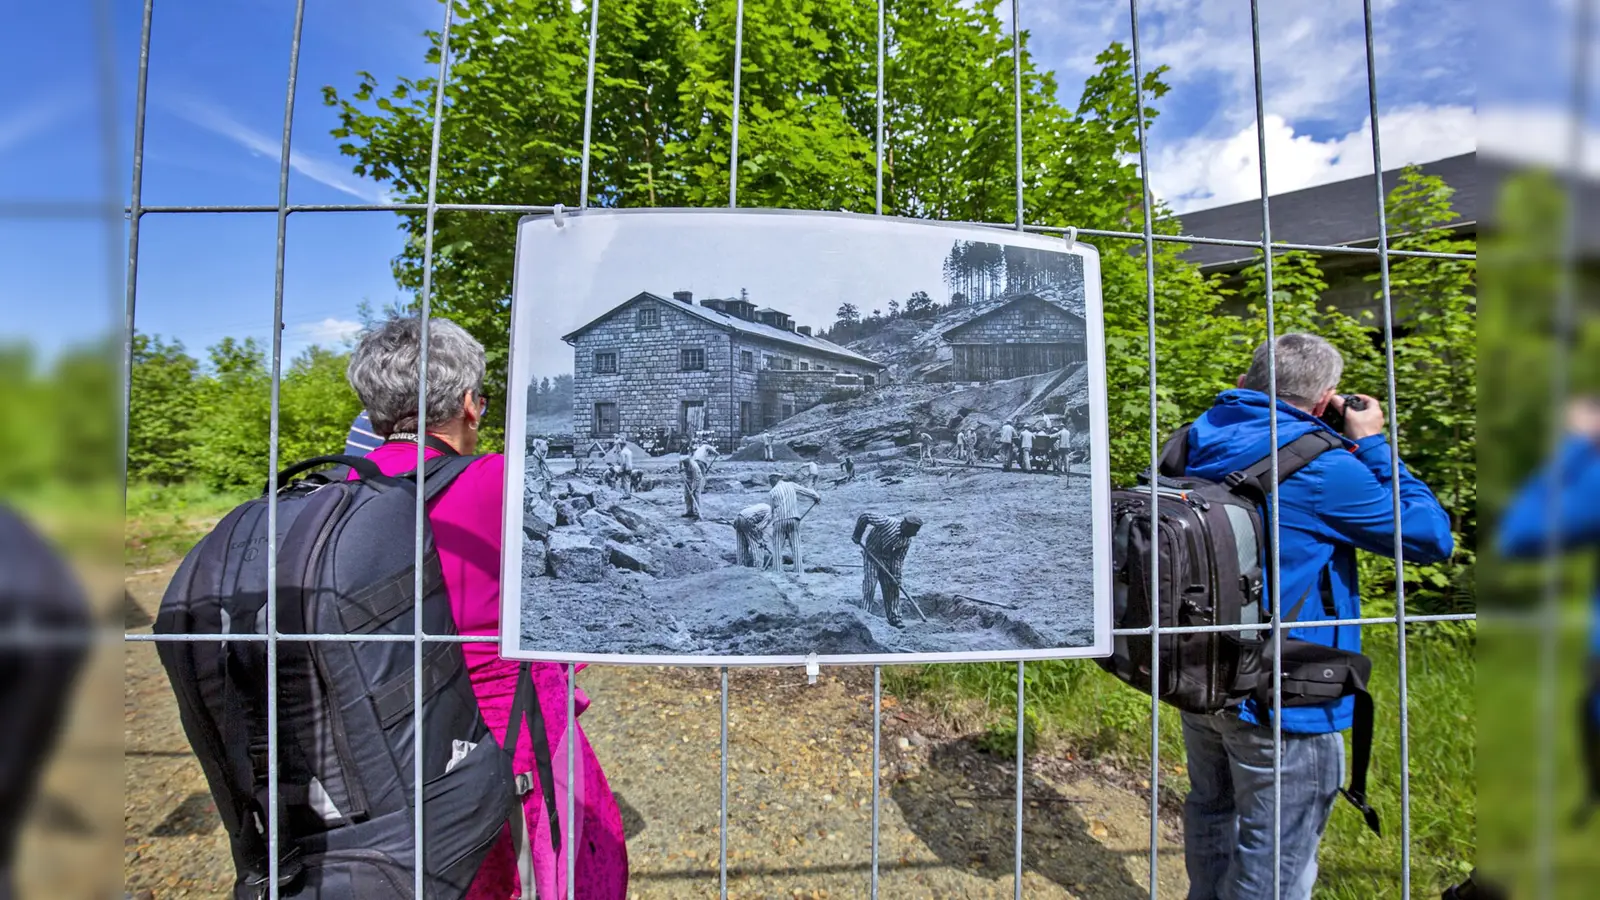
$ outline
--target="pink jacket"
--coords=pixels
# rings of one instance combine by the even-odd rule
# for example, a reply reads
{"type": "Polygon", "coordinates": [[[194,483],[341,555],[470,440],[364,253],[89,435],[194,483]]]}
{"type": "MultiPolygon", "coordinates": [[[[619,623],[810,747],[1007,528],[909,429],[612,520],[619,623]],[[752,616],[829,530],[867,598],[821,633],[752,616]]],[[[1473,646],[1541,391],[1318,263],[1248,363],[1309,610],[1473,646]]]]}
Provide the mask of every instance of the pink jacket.
{"type": "MultiPolygon", "coordinates": [[[[599,763],[580,726],[576,731],[575,823],[562,822],[562,852],[559,860],[552,846],[542,789],[538,784],[532,743],[524,724],[514,763],[517,773],[534,773],[535,787],[525,797],[539,900],[566,898],[567,846],[576,845],[576,897],[591,900],[624,900],[627,893],[627,854],[620,811],[599,763]]],[[[474,463],[430,506],[428,514],[459,633],[467,635],[499,635],[501,538],[504,503],[504,458],[495,453],[474,463]]],[[[514,695],[518,662],[500,659],[497,644],[469,643],[462,646],[485,723],[498,741],[504,739],[514,695]]],[[[566,815],[568,733],[566,707],[567,680],[564,664],[535,663],[532,669],[551,747],[558,816],[566,815]]],[[[506,900],[520,896],[516,862],[508,827],[489,855],[467,895],[467,900],[506,900]]],[[[381,446],[366,456],[386,474],[399,474],[416,468],[416,445],[398,443],[381,446]]],[[[579,689],[575,693],[575,711],[580,717],[590,701],[579,689]]],[[[439,455],[429,448],[428,459],[439,455]]]]}

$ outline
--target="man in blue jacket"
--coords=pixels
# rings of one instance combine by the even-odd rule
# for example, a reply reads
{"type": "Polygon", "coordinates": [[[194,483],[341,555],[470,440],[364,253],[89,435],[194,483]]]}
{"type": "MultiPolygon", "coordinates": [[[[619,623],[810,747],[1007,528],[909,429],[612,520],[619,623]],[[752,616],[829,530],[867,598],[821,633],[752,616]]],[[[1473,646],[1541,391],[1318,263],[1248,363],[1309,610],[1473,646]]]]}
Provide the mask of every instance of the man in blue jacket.
{"type": "MultiPolygon", "coordinates": [[[[1549,552],[1562,553],[1579,547],[1600,545],[1600,453],[1600,398],[1585,397],[1574,400],[1567,410],[1567,436],[1558,449],[1556,461],[1535,474],[1510,505],[1502,519],[1497,541],[1501,555],[1513,558],[1537,557],[1549,552]]],[[[1583,762],[1588,783],[1583,805],[1578,812],[1580,825],[1600,802],[1600,591],[1593,600],[1594,615],[1590,625],[1589,684],[1580,709],[1583,762]]]]}
{"type": "MultiPolygon", "coordinates": [[[[1337,389],[1344,365],[1340,353],[1321,337],[1289,333],[1276,339],[1278,446],[1328,426],[1318,419],[1330,405],[1345,412],[1344,449],[1325,452],[1285,480],[1279,489],[1281,602],[1290,609],[1304,596],[1291,637],[1355,651],[1361,648],[1360,626],[1318,626],[1314,622],[1361,617],[1355,550],[1393,556],[1396,525],[1392,483],[1399,479],[1402,547],[1407,561],[1427,563],[1449,558],[1453,550],[1449,517],[1429,489],[1402,465],[1393,468],[1384,434],[1384,415],[1378,400],[1362,394],[1366,409],[1345,408],[1337,389]]],[[[1185,848],[1191,900],[1254,900],[1274,897],[1273,735],[1269,710],[1252,702],[1220,715],[1182,715],[1191,791],[1185,805],[1185,848]]],[[[1281,887],[1283,900],[1309,900],[1317,876],[1316,851],[1345,773],[1342,732],[1353,724],[1353,697],[1326,704],[1282,710],[1281,793],[1281,887]]],[[[1262,344],[1237,389],[1224,392],[1190,429],[1187,474],[1218,481],[1270,455],[1268,346],[1262,344]]]]}

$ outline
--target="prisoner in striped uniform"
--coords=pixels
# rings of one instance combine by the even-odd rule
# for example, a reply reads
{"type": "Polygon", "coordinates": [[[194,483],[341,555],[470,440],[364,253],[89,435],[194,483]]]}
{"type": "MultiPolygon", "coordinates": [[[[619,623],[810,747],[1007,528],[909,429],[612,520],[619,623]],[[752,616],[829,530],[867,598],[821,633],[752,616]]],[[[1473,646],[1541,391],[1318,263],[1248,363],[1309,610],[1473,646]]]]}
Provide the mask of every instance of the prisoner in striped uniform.
{"type": "Polygon", "coordinates": [[[759,503],[744,508],[738,513],[733,522],[736,539],[738,565],[746,567],[756,567],[755,550],[760,549],[762,556],[761,569],[771,568],[772,552],[766,534],[771,519],[772,508],[769,504],[759,503]]]}
{"type": "Polygon", "coordinates": [[[796,476],[796,481],[805,486],[814,488],[818,482],[819,476],[819,468],[816,462],[809,461],[802,464],[797,471],[796,476]]]}
{"type": "Polygon", "coordinates": [[[800,516],[798,497],[804,496],[812,500],[812,505],[819,505],[821,501],[820,493],[812,489],[781,478],[777,473],[769,475],[769,502],[772,508],[774,541],[774,555],[780,569],[782,569],[785,545],[789,547],[796,573],[803,572],[799,527],[800,516]]]}
{"type": "Polygon", "coordinates": [[[912,538],[919,532],[923,523],[919,516],[911,515],[898,518],[865,512],[857,520],[851,541],[863,547],[863,607],[870,609],[876,587],[881,587],[887,621],[893,627],[904,627],[898,608],[903,562],[912,538]]]}
{"type": "Polygon", "coordinates": [[[683,458],[680,463],[684,476],[684,497],[686,505],[686,511],[682,517],[701,519],[700,502],[700,496],[703,490],[705,482],[705,471],[697,461],[689,458],[683,458]]]}

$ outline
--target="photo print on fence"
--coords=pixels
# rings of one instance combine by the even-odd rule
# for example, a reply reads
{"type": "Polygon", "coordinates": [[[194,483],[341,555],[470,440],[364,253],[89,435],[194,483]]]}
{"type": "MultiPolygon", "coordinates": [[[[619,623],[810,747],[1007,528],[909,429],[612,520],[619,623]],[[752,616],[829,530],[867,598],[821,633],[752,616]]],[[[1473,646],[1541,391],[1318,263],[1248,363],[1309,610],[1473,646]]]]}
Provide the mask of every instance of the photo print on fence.
{"type": "Polygon", "coordinates": [[[1100,656],[1110,651],[1109,480],[1099,259],[1094,248],[1040,235],[883,217],[756,210],[589,210],[523,219],[518,226],[509,385],[502,654],[512,658],[654,664],[889,663],[1100,656]]]}

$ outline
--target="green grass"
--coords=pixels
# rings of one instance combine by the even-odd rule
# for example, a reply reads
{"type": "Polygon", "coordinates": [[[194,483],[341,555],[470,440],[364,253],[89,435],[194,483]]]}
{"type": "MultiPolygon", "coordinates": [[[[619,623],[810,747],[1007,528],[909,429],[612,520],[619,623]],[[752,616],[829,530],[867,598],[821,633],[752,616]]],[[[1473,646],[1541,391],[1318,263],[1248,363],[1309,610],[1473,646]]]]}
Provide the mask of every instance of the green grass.
{"type": "Polygon", "coordinates": [[[1594,897],[1600,862],[1594,848],[1600,843],[1600,816],[1583,827],[1573,825],[1572,816],[1584,791],[1579,760],[1577,726],[1587,648],[1581,611],[1574,609],[1559,634],[1554,662],[1557,674],[1552,734],[1555,765],[1554,808],[1546,808],[1541,804],[1540,767],[1545,735],[1540,680],[1544,651],[1543,638],[1537,631],[1485,625],[1479,648],[1479,690],[1486,710],[1477,735],[1483,749],[1481,771],[1481,805],[1488,813],[1480,823],[1481,864],[1486,872],[1512,888],[1512,897],[1543,896],[1538,864],[1547,858],[1552,864],[1551,898],[1594,897]],[[1555,841],[1544,853],[1538,845],[1543,826],[1550,827],[1555,841]]]}
{"type": "Polygon", "coordinates": [[[135,483],[128,486],[124,551],[124,564],[135,569],[163,564],[183,556],[218,520],[234,507],[255,495],[251,490],[217,491],[194,481],[169,485],[135,483]]]}
{"type": "MultiPolygon", "coordinates": [[[[1476,801],[1474,664],[1471,640],[1419,636],[1417,630],[1408,642],[1413,895],[1432,896],[1464,877],[1474,858],[1476,801]]],[[[1350,804],[1339,800],[1321,848],[1318,898],[1401,897],[1401,817],[1399,749],[1398,660],[1394,629],[1373,627],[1366,632],[1367,651],[1375,666],[1372,689],[1377,709],[1373,757],[1369,775],[1369,797],[1383,818],[1384,836],[1372,836],[1350,804]]],[[[1089,661],[1053,661],[1026,666],[1028,712],[1037,718],[1043,752],[1105,759],[1139,775],[1148,772],[1150,755],[1149,698],[1119,683],[1089,661]]],[[[961,726],[986,730],[997,748],[1014,738],[1015,664],[974,664],[892,668],[886,671],[886,686],[903,695],[918,695],[961,726]]],[[[1180,796],[1188,789],[1177,711],[1161,708],[1159,738],[1162,782],[1180,796]]]]}

